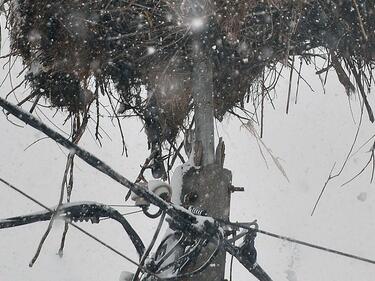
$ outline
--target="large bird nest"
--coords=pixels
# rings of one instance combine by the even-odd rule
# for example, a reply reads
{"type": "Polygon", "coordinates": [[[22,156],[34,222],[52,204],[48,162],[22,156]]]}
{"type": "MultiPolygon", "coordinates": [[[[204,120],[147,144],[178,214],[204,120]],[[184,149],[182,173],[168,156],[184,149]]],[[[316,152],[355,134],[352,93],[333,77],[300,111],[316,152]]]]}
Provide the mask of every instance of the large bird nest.
{"type": "MultiPolygon", "coordinates": [[[[149,115],[148,107],[158,106],[157,119],[161,141],[173,142],[193,109],[192,102],[192,28],[195,20],[189,17],[189,8],[194,0],[163,0],[159,1],[143,0],[9,0],[8,18],[11,35],[11,48],[13,53],[20,56],[29,70],[27,77],[35,97],[46,96],[53,107],[64,108],[74,114],[86,109],[92,101],[99,98],[100,92],[117,101],[113,107],[114,113],[131,111],[143,119],[149,115]],[[148,96],[142,95],[142,86],[147,90],[148,96]]],[[[326,53],[326,66],[320,74],[334,67],[340,81],[349,94],[355,89],[352,80],[356,83],[369,115],[370,121],[374,120],[371,108],[366,99],[367,89],[371,86],[375,52],[375,8],[373,0],[241,0],[235,1],[219,0],[215,1],[199,0],[200,4],[205,5],[208,28],[203,36],[206,55],[212,59],[213,71],[215,116],[220,121],[226,113],[235,113],[234,108],[241,108],[246,101],[255,101],[277,83],[277,75],[265,75],[266,71],[277,72],[276,64],[280,62],[294,68],[294,56],[299,56],[304,60],[310,60],[314,49],[319,48],[326,53]],[[265,77],[275,77],[264,86],[265,77]]]]}

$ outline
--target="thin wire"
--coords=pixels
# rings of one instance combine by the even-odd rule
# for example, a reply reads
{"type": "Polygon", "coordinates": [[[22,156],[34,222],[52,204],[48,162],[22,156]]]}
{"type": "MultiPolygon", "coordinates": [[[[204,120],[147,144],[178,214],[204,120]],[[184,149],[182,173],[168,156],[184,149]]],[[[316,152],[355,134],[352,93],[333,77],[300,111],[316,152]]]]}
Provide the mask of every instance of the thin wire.
{"type": "Polygon", "coordinates": [[[373,260],[347,253],[333,249],[306,242],[289,237],[277,234],[263,230],[249,227],[243,224],[239,223],[228,223],[227,221],[228,224],[237,226],[245,229],[252,230],[265,235],[278,239],[298,244],[308,247],[328,252],[334,254],[347,257],[353,259],[373,264],[375,264],[375,260],[373,260]]]}
{"type": "MultiPolygon", "coordinates": [[[[223,220],[217,220],[226,223],[230,225],[234,225],[245,229],[254,230],[259,233],[278,239],[302,245],[324,251],[334,254],[342,256],[373,264],[375,264],[375,260],[373,260],[340,251],[299,240],[289,237],[277,234],[259,229],[252,228],[240,223],[235,223],[227,222],[223,220]]],[[[122,257],[137,266],[141,266],[139,264],[107,244],[94,236],[73,223],[69,222],[69,224],[82,232],[122,257]]],[[[21,190],[12,185],[0,177],[0,181],[2,182],[10,188],[16,191],[22,195],[35,203],[40,206],[50,211],[52,211],[51,209],[37,200],[27,194],[21,190]]],[[[145,268],[141,267],[141,269],[150,274],[155,275],[151,273],[145,268]]]]}
{"type": "Polygon", "coordinates": [[[68,149],[75,151],[75,155],[97,170],[103,173],[141,197],[153,204],[166,211],[171,218],[178,219],[187,222],[195,221],[195,216],[188,212],[183,212],[173,204],[167,202],[153,193],[138,185],[130,181],[94,155],[81,148],[56,131],[52,129],[35,117],[19,108],[11,103],[0,97],[0,107],[2,107],[16,117],[31,126],[49,136],[58,143],[68,149]]]}
{"type": "MultiPolygon", "coordinates": [[[[150,274],[158,279],[160,279],[158,276],[151,272],[141,265],[125,255],[106,243],[101,240],[92,234],[83,229],[77,225],[71,222],[67,221],[70,225],[77,229],[91,238],[110,250],[127,260],[127,261],[140,268],[145,272],[149,274],[150,274]]],[[[39,201],[35,199],[21,190],[6,181],[0,177],[0,182],[4,183],[5,185],[19,193],[35,203],[40,206],[51,212],[54,211],[39,201]]]]}
{"type": "MultiPolygon", "coordinates": [[[[124,216],[140,213],[144,211],[142,210],[138,210],[140,211],[136,211],[120,214],[123,216],[124,216]]],[[[102,221],[110,219],[108,216],[107,218],[103,218],[98,221],[102,221]]]]}
{"type": "Polygon", "coordinates": [[[139,206],[133,205],[116,204],[115,204],[105,204],[112,207],[117,207],[132,208],[139,208],[139,206]]]}
{"type": "Polygon", "coordinates": [[[313,248],[332,253],[333,254],[339,255],[354,259],[373,264],[375,264],[375,260],[373,260],[347,253],[333,249],[325,247],[310,243],[299,240],[285,236],[280,235],[266,231],[258,229],[256,231],[262,234],[279,239],[298,244],[313,248]]]}
{"type": "MultiPolygon", "coordinates": [[[[221,233],[219,231],[216,236],[216,237],[218,241],[217,246],[208,259],[198,268],[191,272],[187,272],[182,274],[177,275],[173,277],[163,278],[163,280],[169,281],[176,280],[180,278],[189,277],[189,278],[196,274],[200,273],[204,270],[211,264],[213,260],[217,255],[221,247],[221,245],[223,238],[221,233]]],[[[184,255],[180,257],[180,260],[183,256],[184,258],[184,255]]],[[[191,261],[189,258],[188,262],[191,261]]]]}
{"type": "MultiPolygon", "coordinates": [[[[165,218],[166,214],[167,213],[163,212],[160,219],[156,230],[150,243],[148,247],[141,258],[140,262],[140,266],[143,266],[151,251],[154,246],[157,239],[159,235],[165,218]]],[[[138,281],[138,277],[141,272],[141,268],[139,266],[136,271],[132,280],[136,281],[137,279],[138,281]]]]}
{"type": "Polygon", "coordinates": [[[230,281],[233,281],[232,276],[233,278],[233,267],[234,257],[235,256],[231,255],[230,264],[230,281]]]}

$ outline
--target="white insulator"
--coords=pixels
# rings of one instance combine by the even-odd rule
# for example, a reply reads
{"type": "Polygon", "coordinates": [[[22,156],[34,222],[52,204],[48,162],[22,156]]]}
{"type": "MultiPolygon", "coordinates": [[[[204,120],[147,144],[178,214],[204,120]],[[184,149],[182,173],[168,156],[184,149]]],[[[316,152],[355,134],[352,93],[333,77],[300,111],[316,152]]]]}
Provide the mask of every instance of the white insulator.
{"type": "MultiPolygon", "coordinates": [[[[162,181],[154,180],[147,183],[139,183],[139,186],[140,185],[154,193],[156,195],[167,201],[170,201],[172,196],[172,190],[171,186],[167,183],[162,181]]],[[[134,201],[136,206],[148,206],[149,202],[144,199],[145,198],[140,197],[134,193],[131,194],[131,199],[134,201]]]]}
{"type": "Polygon", "coordinates": [[[155,180],[148,182],[148,187],[150,191],[167,201],[170,201],[172,196],[172,190],[171,186],[167,183],[162,181],[155,180]]]}

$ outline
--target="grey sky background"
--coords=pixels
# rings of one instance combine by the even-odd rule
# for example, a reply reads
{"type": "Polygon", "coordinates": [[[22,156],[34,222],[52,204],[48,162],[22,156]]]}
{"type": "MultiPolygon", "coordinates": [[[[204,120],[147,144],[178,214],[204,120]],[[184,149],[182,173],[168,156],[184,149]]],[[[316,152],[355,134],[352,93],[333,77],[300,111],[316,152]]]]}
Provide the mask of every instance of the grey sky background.
{"type": "MultiPolygon", "coordinates": [[[[233,184],[247,188],[245,192],[232,195],[231,220],[250,221],[257,219],[262,229],[370,258],[375,259],[375,209],[375,193],[370,181],[371,173],[370,168],[355,181],[344,187],[339,186],[356,174],[369,159],[371,142],[352,157],[342,175],[330,183],[314,216],[309,215],[334,163],[340,167],[352,143],[359,120],[360,105],[355,95],[350,99],[353,110],[354,122],[344,89],[338,82],[334,73],[330,73],[324,92],[319,79],[315,76],[313,67],[307,67],[303,76],[312,83],[313,93],[302,81],[297,105],[292,104],[289,115],[285,114],[288,79],[282,78],[276,90],[275,111],[270,105],[266,106],[264,142],[278,158],[289,178],[288,183],[267,155],[268,169],[262,158],[255,139],[237,120],[231,118],[217,124],[218,134],[223,137],[227,149],[225,166],[233,171],[233,184]]],[[[63,225],[60,221],[54,227],[35,266],[31,269],[27,266],[48,224],[42,223],[0,231],[0,280],[11,281],[41,281],[118,280],[121,270],[131,271],[135,269],[131,264],[72,228],[68,235],[65,254],[62,259],[57,256],[63,225]]],[[[10,119],[24,128],[13,125],[1,113],[0,118],[0,176],[47,205],[57,205],[67,152],[50,140],[42,140],[25,151],[26,146],[45,136],[12,118],[10,119]]],[[[275,280],[300,281],[325,281],[374,280],[375,266],[259,235],[257,239],[259,262],[275,280]]],[[[105,137],[102,149],[97,146],[88,131],[80,144],[101,158],[129,179],[135,179],[148,152],[142,124],[135,120],[124,120],[123,124],[129,152],[129,158],[121,156],[121,143],[118,131],[108,119],[102,121],[102,126],[112,138],[105,137]]],[[[93,200],[109,204],[122,203],[127,190],[77,159],[75,174],[75,187],[72,200],[93,200]]],[[[136,253],[120,226],[107,220],[98,225],[82,224],[85,228],[130,257],[136,259],[136,253]]],[[[0,219],[39,210],[38,206],[0,184],[0,219]]],[[[139,213],[128,217],[143,237],[149,240],[156,224],[139,213]]],[[[375,133],[374,126],[369,124],[366,112],[355,151],[370,137],[375,133]]],[[[234,269],[234,281],[254,280],[235,262],[234,269]]],[[[53,122],[68,131],[68,126],[62,126],[64,116],[58,113],[53,122]]],[[[11,88],[8,76],[0,94],[3,98],[11,88]]],[[[14,85],[21,66],[16,64],[13,72],[14,85]]],[[[2,54],[7,53],[7,39],[4,35],[2,54]]],[[[7,71],[7,66],[0,71],[1,80],[5,78],[7,71]]],[[[21,89],[16,93],[19,97],[28,94],[21,89]]],[[[51,125],[47,119],[37,111],[42,120],[51,125]]],[[[93,131],[95,126],[91,123],[88,127],[93,131]]],[[[370,102],[374,105],[374,99],[371,93],[370,102]]],[[[128,207],[124,212],[134,210],[128,207]]],[[[9,100],[15,101],[12,95],[9,100]]]]}

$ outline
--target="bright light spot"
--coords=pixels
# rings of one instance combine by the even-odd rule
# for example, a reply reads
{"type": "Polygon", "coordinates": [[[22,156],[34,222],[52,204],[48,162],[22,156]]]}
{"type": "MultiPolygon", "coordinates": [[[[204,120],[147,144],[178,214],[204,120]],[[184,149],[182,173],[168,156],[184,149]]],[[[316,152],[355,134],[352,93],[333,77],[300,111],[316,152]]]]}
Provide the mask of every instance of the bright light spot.
{"type": "Polygon", "coordinates": [[[191,21],[191,28],[194,30],[199,30],[203,28],[204,24],[204,20],[201,18],[193,18],[191,21]]]}
{"type": "Polygon", "coordinates": [[[173,18],[172,14],[168,13],[166,16],[167,21],[170,22],[171,22],[173,18]]]}
{"type": "Polygon", "coordinates": [[[154,54],[156,51],[157,50],[153,47],[147,47],[147,54],[150,55],[154,54]]]}

